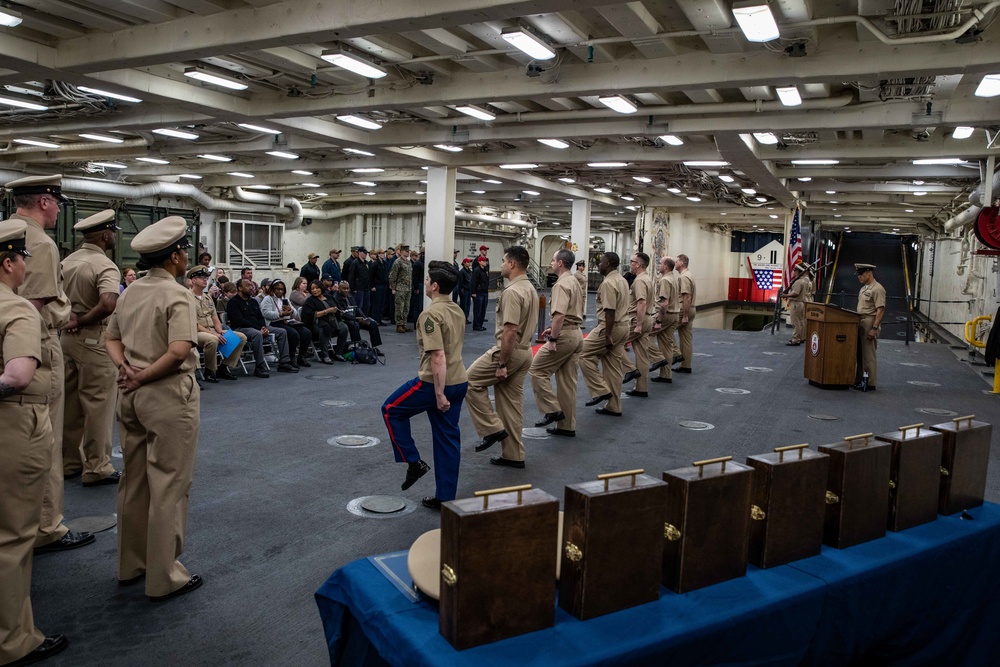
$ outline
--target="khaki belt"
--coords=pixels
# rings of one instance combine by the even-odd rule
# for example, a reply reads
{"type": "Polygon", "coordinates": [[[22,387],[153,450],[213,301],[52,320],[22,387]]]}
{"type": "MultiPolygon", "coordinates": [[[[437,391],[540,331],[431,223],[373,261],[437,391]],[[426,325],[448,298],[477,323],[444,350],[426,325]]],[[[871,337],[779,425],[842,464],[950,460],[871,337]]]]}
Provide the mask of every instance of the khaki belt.
{"type": "Polygon", "coordinates": [[[19,395],[11,396],[0,398],[0,401],[5,402],[16,403],[24,405],[27,404],[38,404],[42,405],[50,403],[47,396],[19,395]]]}

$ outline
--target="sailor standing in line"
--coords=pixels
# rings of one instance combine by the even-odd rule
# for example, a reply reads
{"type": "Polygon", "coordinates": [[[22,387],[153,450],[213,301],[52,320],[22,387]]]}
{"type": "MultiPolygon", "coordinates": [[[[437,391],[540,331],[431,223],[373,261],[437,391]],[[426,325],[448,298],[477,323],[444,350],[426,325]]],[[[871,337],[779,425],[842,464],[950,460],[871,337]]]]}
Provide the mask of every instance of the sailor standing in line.
{"type": "Polygon", "coordinates": [[[47,329],[47,336],[42,342],[51,358],[51,390],[49,394],[49,412],[52,442],[51,467],[48,472],[35,550],[36,554],[63,551],[84,546],[95,541],[94,534],[71,531],[62,523],[64,515],[64,478],[62,456],[64,396],[64,363],[58,330],[76,328],[69,301],[63,291],[58,247],[44,230],[56,228],[61,205],[69,200],[61,192],[62,177],[58,175],[24,177],[6,185],[12,193],[17,211],[10,219],[26,222],[26,248],[32,254],[27,260],[24,281],[17,290],[17,294],[31,303],[41,315],[47,329]]]}
{"type": "Polygon", "coordinates": [[[64,330],[60,339],[65,359],[65,414],[63,436],[63,470],[67,477],[76,476],[82,470],[83,487],[117,484],[121,475],[111,464],[112,437],[117,391],[116,382],[117,370],[107,355],[104,342],[107,319],[115,309],[119,294],[120,272],[117,266],[105,253],[116,246],[118,228],[115,223],[115,210],[108,209],[78,222],[73,228],[85,237],[82,246],[62,262],[65,288],[76,320],[76,328],[64,330]]]}
{"type": "Polygon", "coordinates": [[[861,316],[859,323],[856,373],[854,389],[869,391],[875,391],[877,383],[877,342],[885,309],[886,299],[886,292],[883,286],[876,281],[873,274],[874,265],[859,263],[855,265],[861,287],[858,300],[857,311],[861,316]]]}
{"type": "Polygon", "coordinates": [[[626,392],[627,396],[648,398],[648,380],[651,354],[649,337],[654,324],[654,286],[647,270],[650,256],[638,251],[630,261],[630,268],[636,276],[630,287],[630,297],[629,314],[631,318],[630,325],[631,329],[626,342],[631,342],[635,358],[635,365],[622,347],[624,373],[623,384],[637,379],[635,388],[626,392]]]}
{"type": "Polygon", "coordinates": [[[590,407],[607,400],[606,406],[595,409],[598,414],[621,417],[622,350],[629,331],[630,320],[627,316],[630,301],[629,284],[618,271],[620,259],[615,252],[606,252],[602,255],[598,268],[604,279],[597,292],[596,311],[597,324],[584,341],[580,359],[580,369],[592,398],[584,404],[590,407]],[[602,369],[597,368],[599,363],[603,365],[602,369]]]}
{"type": "Polygon", "coordinates": [[[659,275],[656,285],[657,310],[654,326],[657,330],[657,353],[650,356],[657,360],[650,366],[650,371],[659,370],[658,377],[651,378],[651,382],[672,383],[672,365],[674,357],[678,350],[674,334],[680,321],[680,295],[677,275],[674,271],[675,261],[670,257],[663,257],[660,261],[658,269],[659,275]]]}
{"type": "Polygon", "coordinates": [[[0,664],[36,662],[56,654],[66,648],[68,641],[61,634],[47,637],[35,627],[30,595],[34,546],[38,530],[47,474],[51,466],[52,440],[48,406],[51,381],[51,359],[46,344],[48,331],[36,309],[26,300],[13,294],[25,277],[25,259],[31,255],[25,246],[26,222],[13,220],[0,223],[0,423],[5,431],[0,443],[0,582],[0,664]]]}
{"type": "Polygon", "coordinates": [[[802,263],[797,263],[793,268],[793,277],[787,288],[781,294],[787,299],[793,332],[792,337],[786,345],[797,346],[804,342],[806,333],[805,312],[805,304],[809,290],[809,282],[806,272],[806,266],[802,263]]]}
{"type": "Polygon", "coordinates": [[[577,377],[579,356],[583,345],[583,339],[580,328],[583,316],[583,295],[578,282],[572,273],[574,255],[570,250],[563,248],[554,253],[550,266],[559,277],[552,287],[550,303],[551,325],[542,334],[547,342],[538,351],[532,362],[529,373],[537,407],[545,417],[534,425],[541,428],[556,422],[556,427],[546,430],[553,435],[575,437],[576,420],[575,409],[577,393],[577,377]],[[556,378],[557,392],[553,393],[550,379],[554,373],[556,378]]]}
{"type": "Polygon", "coordinates": [[[121,391],[118,416],[125,468],[118,487],[118,578],[121,585],[133,584],[145,577],[145,594],[153,601],[161,601],[193,591],[202,584],[202,577],[190,574],[178,559],[183,549],[186,518],[200,422],[200,393],[193,374],[198,364],[195,298],[176,279],[185,275],[190,245],[185,218],[171,215],[142,230],[132,241],[131,248],[140,255],[139,268],[149,268],[148,275],[132,284],[121,297],[107,328],[106,344],[109,355],[119,370],[118,386],[121,391]]]}
{"type": "Polygon", "coordinates": [[[688,256],[684,254],[677,254],[675,261],[675,266],[677,270],[681,305],[680,318],[677,330],[679,341],[679,348],[683,358],[678,373],[692,373],[693,342],[692,327],[696,312],[696,288],[693,276],[688,268],[689,260],[688,256]]]}
{"type": "Polygon", "coordinates": [[[584,260],[578,260],[576,263],[576,270],[574,276],[580,285],[583,297],[583,319],[586,319],[587,315],[588,276],[586,270],[586,264],[584,260]]]}

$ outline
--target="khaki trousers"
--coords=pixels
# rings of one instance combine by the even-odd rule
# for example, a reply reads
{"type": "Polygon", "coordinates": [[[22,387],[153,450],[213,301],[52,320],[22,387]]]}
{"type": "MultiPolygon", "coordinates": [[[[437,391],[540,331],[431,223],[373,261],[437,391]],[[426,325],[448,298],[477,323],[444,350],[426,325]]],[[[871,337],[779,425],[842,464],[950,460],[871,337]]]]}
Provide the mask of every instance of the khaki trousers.
{"type": "MultiPolygon", "coordinates": [[[[219,341],[218,336],[210,333],[198,332],[198,347],[203,348],[205,368],[209,371],[215,372],[218,367],[218,351],[219,341]]],[[[224,359],[224,365],[230,368],[235,368],[245,345],[247,340],[246,336],[242,332],[233,331],[241,341],[229,356],[224,359]]]]}
{"type": "Polygon", "coordinates": [[[62,457],[62,449],[64,414],[64,360],[57,330],[49,330],[49,338],[42,344],[48,346],[52,367],[51,371],[52,383],[49,395],[49,414],[51,426],[51,465],[46,478],[42,509],[36,540],[35,547],[43,546],[59,540],[67,534],[68,528],[62,523],[64,516],[64,477],[62,457]]]}
{"type": "Polygon", "coordinates": [[[867,332],[874,326],[875,315],[865,315],[859,320],[858,333],[859,340],[856,358],[856,373],[855,382],[860,383],[863,378],[863,372],[868,371],[868,386],[877,386],[877,339],[868,339],[867,332]]]}
{"type": "Polygon", "coordinates": [[[30,653],[44,641],[44,635],[34,625],[30,595],[34,546],[40,518],[47,474],[51,466],[51,425],[48,408],[45,404],[18,404],[0,400],[0,422],[3,426],[4,435],[0,450],[0,497],[2,504],[0,515],[0,665],[12,662],[30,653]]]}
{"type": "Polygon", "coordinates": [[[150,596],[166,595],[180,588],[190,580],[190,573],[177,559],[183,550],[188,503],[198,438],[200,393],[193,375],[187,373],[170,375],[121,397],[118,414],[124,462],[124,468],[117,494],[118,528],[118,579],[127,580],[145,573],[145,593],[150,596]]]}
{"type": "Polygon", "coordinates": [[[529,373],[537,407],[543,415],[559,411],[563,412],[565,418],[557,423],[558,429],[575,430],[576,422],[577,375],[579,359],[583,344],[582,333],[578,327],[563,327],[556,343],[556,352],[550,352],[545,344],[539,349],[532,362],[529,373]],[[555,374],[557,391],[553,392],[550,379],[555,374]]]}
{"type": "Polygon", "coordinates": [[[689,310],[689,321],[686,323],[681,323],[679,318],[677,330],[678,334],[680,352],[684,358],[681,364],[681,368],[691,369],[693,351],[692,328],[696,313],[693,305],[689,310]]]}
{"type": "Polygon", "coordinates": [[[525,456],[522,439],[523,416],[522,412],[524,379],[532,363],[531,349],[515,349],[507,363],[507,379],[499,380],[496,376],[496,367],[500,351],[499,346],[494,346],[474,362],[468,369],[469,390],[466,396],[466,404],[478,435],[482,437],[504,430],[509,434],[502,442],[501,456],[506,460],[523,461],[525,456]],[[491,403],[487,391],[490,386],[494,387],[496,411],[491,403]]]}
{"type": "Polygon", "coordinates": [[[606,406],[610,411],[621,412],[621,390],[623,375],[623,347],[629,331],[628,322],[616,322],[612,334],[612,349],[605,348],[605,325],[602,321],[584,340],[579,362],[583,377],[592,398],[610,393],[606,406]],[[600,362],[601,368],[597,367],[600,362]]]}
{"type": "Polygon", "coordinates": [[[112,433],[117,395],[117,369],[107,354],[104,345],[104,327],[96,326],[82,329],[76,334],[64,333],[59,340],[65,357],[65,413],[62,443],[63,462],[62,473],[68,475],[83,471],[82,482],[94,482],[114,474],[115,470],[111,463],[112,433]]]}
{"type": "Polygon", "coordinates": [[[789,310],[791,323],[794,329],[791,342],[804,342],[806,333],[805,304],[803,301],[789,301],[789,310]]]}
{"type": "Polygon", "coordinates": [[[654,315],[645,315],[642,329],[640,334],[634,333],[635,323],[631,325],[627,341],[632,343],[632,347],[635,358],[635,364],[625,351],[623,345],[623,375],[639,369],[640,376],[636,381],[635,390],[640,391],[648,391],[648,378],[652,355],[649,335],[653,327],[654,315]]]}
{"type": "Polygon", "coordinates": [[[674,334],[678,326],[680,318],[679,313],[669,313],[661,317],[660,330],[656,336],[657,346],[657,352],[653,357],[653,361],[667,360],[666,364],[660,367],[658,377],[672,379],[672,360],[678,349],[674,334]]]}

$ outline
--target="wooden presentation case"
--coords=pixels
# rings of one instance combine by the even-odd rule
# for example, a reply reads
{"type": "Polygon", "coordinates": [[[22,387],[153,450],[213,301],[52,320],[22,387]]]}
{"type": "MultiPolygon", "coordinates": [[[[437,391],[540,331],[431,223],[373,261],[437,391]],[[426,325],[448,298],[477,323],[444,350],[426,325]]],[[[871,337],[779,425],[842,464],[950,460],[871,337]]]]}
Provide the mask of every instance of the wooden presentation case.
{"type": "Polygon", "coordinates": [[[932,430],[940,432],[943,438],[939,502],[938,512],[948,515],[982,505],[985,494],[992,428],[990,424],[974,420],[974,415],[955,418],[948,422],[931,426],[932,430]]]}
{"type": "Polygon", "coordinates": [[[872,433],[845,437],[843,443],[818,447],[818,451],[830,455],[830,462],[826,501],[824,543],[835,548],[845,548],[885,536],[887,526],[891,456],[890,444],[871,441],[872,433]]]}
{"type": "Polygon", "coordinates": [[[895,431],[876,436],[877,440],[891,443],[890,485],[888,513],[888,529],[894,531],[899,531],[936,520],[937,516],[941,478],[942,436],[939,432],[923,428],[924,424],[920,423],[901,427],[895,431]]]}
{"type": "Polygon", "coordinates": [[[760,568],[767,568],[820,554],[823,538],[826,507],[825,502],[829,469],[829,456],[807,449],[807,444],[776,448],[773,453],[747,457],[747,464],[753,468],[753,504],[751,511],[749,546],[749,562],[760,568]]]}
{"type": "Polygon", "coordinates": [[[859,314],[836,306],[809,301],[805,304],[806,332],[804,363],[804,376],[810,383],[823,387],[833,387],[851,385],[855,383],[857,345],[859,314]]]}
{"type": "Polygon", "coordinates": [[[653,601],[659,600],[664,540],[662,536],[667,504],[667,484],[646,475],[642,469],[598,475],[597,480],[567,486],[565,492],[563,546],[559,587],[559,605],[578,619],[584,620],[653,601]]]}
{"type": "Polygon", "coordinates": [[[751,499],[753,480],[752,468],[731,461],[732,456],[719,458],[694,462],[693,466],[664,472],[661,478],[668,483],[667,519],[664,528],[663,584],[679,594],[746,575],[751,499]]]}
{"type": "Polygon", "coordinates": [[[558,500],[544,491],[521,486],[475,492],[475,497],[442,503],[441,540],[440,632],[456,649],[461,650],[554,626],[556,564],[551,547],[557,538],[558,500]]]}

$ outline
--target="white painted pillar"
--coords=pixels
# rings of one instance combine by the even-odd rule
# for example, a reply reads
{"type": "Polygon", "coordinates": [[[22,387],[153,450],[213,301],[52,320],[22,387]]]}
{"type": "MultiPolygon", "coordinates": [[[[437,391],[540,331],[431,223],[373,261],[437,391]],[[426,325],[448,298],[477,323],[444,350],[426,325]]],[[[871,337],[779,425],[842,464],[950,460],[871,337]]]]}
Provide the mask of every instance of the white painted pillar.
{"type": "MultiPolygon", "coordinates": [[[[430,167],[427,172],[427,189],[424,237],[425,259],[425,276],[430,261],[435,260],[452,262],[455,243],[456,168],[448,167],[430,167]]],[[[429,306],[429,301],[425,294],[425,307],[429,306]]]]}
{"type": "Polygon", "coordinates": [[[572,248],[577,257],[577,261],[582,259],[587,262],[587,271],[591,270],[589,257],[591,226],[591,201],[587,199],[575,199],[572,203],[571,238],[572,248]]]}

